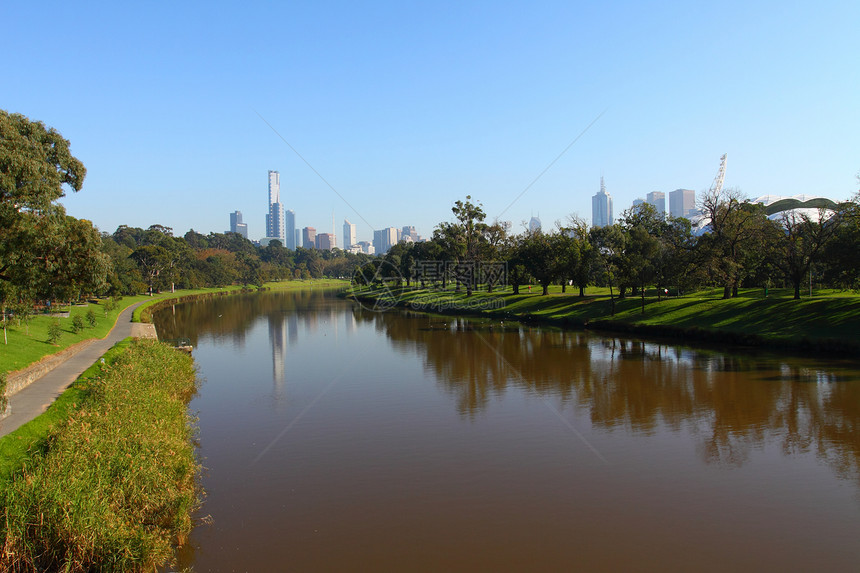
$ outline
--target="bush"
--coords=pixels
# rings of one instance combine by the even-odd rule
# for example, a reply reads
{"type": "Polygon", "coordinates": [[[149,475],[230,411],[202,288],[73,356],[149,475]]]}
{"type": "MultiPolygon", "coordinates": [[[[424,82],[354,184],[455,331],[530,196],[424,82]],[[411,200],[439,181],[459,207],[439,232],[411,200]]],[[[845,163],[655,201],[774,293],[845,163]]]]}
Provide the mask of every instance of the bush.
{"type": "Polygon", "coordinates": [[[62,333],[62,329],[61,328],[58,320],[54,319],[52,323],[49,325],[48,332],[48,342],[51,344],[56,345],[60,338],[62,333]]]}
{"type": "Polygon", "coordinates": [[[97,322],[95,313],[93,309],[89,308],[86,314],[86,318],[87,322],[91,328],[96,326],[97,322]]]}
{"type": "Polygon", "coordinates": [[[84,326],[83,318],[79,315],[75,315],[72,320],[72,331],[76,334],[82,330],[83,330],[84,326]]]}

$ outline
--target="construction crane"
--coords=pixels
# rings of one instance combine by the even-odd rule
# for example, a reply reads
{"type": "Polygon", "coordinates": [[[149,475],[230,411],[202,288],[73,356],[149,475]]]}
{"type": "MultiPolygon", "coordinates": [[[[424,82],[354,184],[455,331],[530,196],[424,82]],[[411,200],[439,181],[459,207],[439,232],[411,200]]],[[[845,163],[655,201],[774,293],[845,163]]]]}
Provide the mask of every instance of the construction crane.
{"type": "Polygon", "coordinates": [[[727,157],[727,153],[722,155],[721,162],[718,173],[707,195],[713,197],[718,195],[721,191],[723,184],[726,169],[727,157]]]}

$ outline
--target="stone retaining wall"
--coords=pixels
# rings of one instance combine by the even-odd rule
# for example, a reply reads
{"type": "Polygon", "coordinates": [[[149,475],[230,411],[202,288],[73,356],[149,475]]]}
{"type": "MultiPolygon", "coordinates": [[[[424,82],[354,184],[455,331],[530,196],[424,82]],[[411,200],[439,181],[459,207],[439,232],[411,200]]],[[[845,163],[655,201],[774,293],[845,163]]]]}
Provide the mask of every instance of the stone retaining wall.
{"type": "Polygon", "coordinates": [[[34,381],[40,378],[91,344],[95,340],[91,339],[79,342],[55,354],[45,357],[39,361],[23,369],[8,374],[7,389],[6,393],[7,397],[11,396],[26,387],[34,381]]]}

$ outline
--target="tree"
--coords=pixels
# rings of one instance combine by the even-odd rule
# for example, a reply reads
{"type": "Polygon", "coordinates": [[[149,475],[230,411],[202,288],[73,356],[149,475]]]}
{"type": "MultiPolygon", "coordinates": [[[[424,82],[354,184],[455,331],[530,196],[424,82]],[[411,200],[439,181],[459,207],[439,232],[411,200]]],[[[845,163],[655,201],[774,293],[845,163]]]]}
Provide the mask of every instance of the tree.
{"type": "Polygon", "coordinates": [[[548,295],[548,287],[561,275],[562,267],[560,240],[558,234],[545,234],[539,230],[532,232],[527,232],[522,241],[520,251],[525,269],[542,285],[542,295],[548,295]]]}
{"type": "Polygon", "coordinates": [[[795,211],[783,212],[780,220],[781,232],[775,242],[777,253],[775,264],[794,287],[794,300],[800,299],[801,282],[807,277],[812,265],[829,240],[836,234],[839,226],[839,217],[835,216],[828,218],[826,208],[820,208],[816,218],[811,217],[804,213],[795,211]]]}
{"type": "Polygon", "coordinates": [[[33,246],[38,243],[44,244],[44,237],[39,233],[52,231],[51,225],[40,224],[45,217],[56,211],[53,202],[64,196],[66,187],[79,192],[83,183],[86,171],[82,163],[71,154],[68,141],[55,130],[37,121],[31,121],[24,116],[0,110],[0,280],[19,286],[30,284],[39,269],[34,258],[33,246]]]}
{"type": "Polygon", "coordinates": [[[701,256],[701,263],[707,267],[713,278],[723,286],[725,299],[734,296],[749,265],[743,265],[746,252],[757,248],[757,240],[761,239],[769,226],[763,205],[751,203],[743,198],[739,191],[734,189],[724,189],[719,192],[709,192],[702,199],[701,207],[710,231],[702,236],[698,243],[698,251],[701,256]]]}

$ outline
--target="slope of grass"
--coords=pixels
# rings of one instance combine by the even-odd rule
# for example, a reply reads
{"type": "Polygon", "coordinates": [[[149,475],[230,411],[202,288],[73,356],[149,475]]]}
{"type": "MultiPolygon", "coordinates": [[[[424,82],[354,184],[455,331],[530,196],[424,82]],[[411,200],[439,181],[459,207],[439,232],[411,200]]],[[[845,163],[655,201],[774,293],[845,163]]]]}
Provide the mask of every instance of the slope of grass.
{"type": "Polygon", "coordinates": [[[839,292],[827,292],[793,301],[789,290],[771,290],[766,297],[761,289],[742,290],[736,298],[722,300],[722,290],[709,290],[658,300],[654,294],[648,292],[643,313],[640,297],[631,297],[615,301],[615,316],[608,295],[599,291],[582,298],[572,291],[562,295],[557,288],[544,297],[537,288],[530,295],[523,288],[518,296],[508,290],[497,293],[476,292],[469,298],[462,292],[398,288],[356,291],[356,296],[379,300],[387,299],[387,303],[431,312],[471,314],[504,318],[544,321],[548,323],[674,336],[696,334],[707,340],[706,333],[721,334],[711,340],[796,346],[825,345],[834,341],[839,348],[860,348],[860,296],[839,292]]]}

